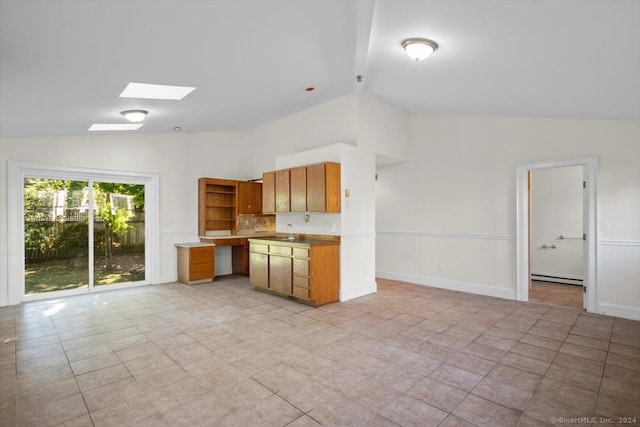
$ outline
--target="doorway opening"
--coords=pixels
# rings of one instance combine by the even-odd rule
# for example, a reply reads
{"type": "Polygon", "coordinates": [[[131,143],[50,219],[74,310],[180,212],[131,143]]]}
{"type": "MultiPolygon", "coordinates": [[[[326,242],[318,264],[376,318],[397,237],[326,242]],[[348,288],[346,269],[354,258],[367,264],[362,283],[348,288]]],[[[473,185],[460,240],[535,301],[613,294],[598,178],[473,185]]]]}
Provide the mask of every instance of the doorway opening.
{"type": "Polygon", "coordinates": [[[584,173],[583,166],[566,166],[568,167],[546,168],[529,171],[530,229],[530,271],[529,300],[544,303],[575,308],[584,308],[583,287],[584,265],[583,214],[584,197],[583,192],[584,173]]]}
{"type": "Polygon", "coordinates": [[[557,251],[560,241],[568,243],[567,237],[574,238],[572,242],[582,246],[582,260],[583,308],[591,312],[595,312],[598,291],[597,282],[597,263],[596,250],[597,246],[596,223],[597,156],[591,156],[578,158],[518,164],[517,171],[517,230],[516,234],[517,278],[516,296],[518,301],[528,301],[532,269],[532,250],[555,250],[551,246],[555,244],[557,251]],[[577,166],[582,167],[582,177],[584,185],[582,192],[582,233],[575,235],[567,233],[557,233],[553,240],[546,243],[541,243],[536,247],[532,244],[533,238],[530,233],[531,227],[531,204],[530,177],[532,172],[554,168],[563,168],[577,166]],[[541,247],[547,245],[546,249],[541,247]]]}

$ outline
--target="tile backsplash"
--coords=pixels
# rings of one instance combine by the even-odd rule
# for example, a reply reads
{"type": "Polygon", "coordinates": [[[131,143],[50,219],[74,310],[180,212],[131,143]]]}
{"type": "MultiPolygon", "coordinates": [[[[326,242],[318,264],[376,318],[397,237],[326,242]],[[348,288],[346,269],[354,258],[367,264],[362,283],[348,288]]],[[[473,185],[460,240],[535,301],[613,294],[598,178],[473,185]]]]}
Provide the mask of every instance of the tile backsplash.
{"type": "Polygon", "coordinates": [[[275,215],[238,215],[238,225],[237,229],[239,234],[244,234],[258,232],[275,232],[276,227],[275,222],[276,218],[275,215]]]}

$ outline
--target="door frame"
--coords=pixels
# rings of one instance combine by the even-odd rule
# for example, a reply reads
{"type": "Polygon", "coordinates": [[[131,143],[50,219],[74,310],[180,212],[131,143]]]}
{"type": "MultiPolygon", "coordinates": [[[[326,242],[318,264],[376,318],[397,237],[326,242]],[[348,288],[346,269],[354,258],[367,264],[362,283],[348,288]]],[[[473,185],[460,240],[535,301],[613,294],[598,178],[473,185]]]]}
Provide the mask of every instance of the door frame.
{"type": "MultiPolygon", "coordinates": [[[[102,181],[109,182],[126,182],[145,185],[145,268],[147,272],[144,282],[121,285],[115,284],[105,288],[97,287],[91,292],[97,292],[125,287],[159,283],[159,178],[158,174],[88,168],[60,166],[25,162],[8,161],[8,233],[7,237],[8,253],[8,287],[7,301],[8,305],[14,305],[24,301],[53,298],[61,296],[63,291],[56,291],[33,295],[25,296],[24,287],[24,177],[46,175],[53,178],[102,181]]],[[[86,289],[64,291],[64,295],[85,294],[90,292],[86,289]]]]}
{"type": "Polygon", "coordinates": [[[586,156],[565,159],[531,162],[518,164],[516,170],[516,206],[517,212],[516,235],[516,300],[521,301],[528,301],[528,292],[530,276],[530,267],[529,262],[531,249],[529,236],[530,222],[529,210],[530,206],[528,179],[529,172],[538,169],[574,166],[583,166],[583,178],[586,183],[583,210],[583,228],[587,237],[583,253],[584,269],[583,285],[587,288],[584,297],[584,307],[589,312],[596,312],[596,303],[598,299],[597,264],[597,180],[598,156],[586,156]]]}

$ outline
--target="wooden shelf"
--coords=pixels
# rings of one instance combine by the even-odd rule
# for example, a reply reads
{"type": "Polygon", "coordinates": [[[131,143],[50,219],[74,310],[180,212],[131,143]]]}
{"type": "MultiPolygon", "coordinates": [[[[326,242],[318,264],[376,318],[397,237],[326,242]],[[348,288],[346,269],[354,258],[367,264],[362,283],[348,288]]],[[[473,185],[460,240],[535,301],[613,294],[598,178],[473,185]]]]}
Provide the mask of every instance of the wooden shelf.
{"type": "Polygon", "coordinates": [[[205,235],[207,231],[229,230],[232,234],[236,234],[236,207],[237,181],[214,178],[200,178],[198,181],[198,231],[200,235],[205,235]]]}

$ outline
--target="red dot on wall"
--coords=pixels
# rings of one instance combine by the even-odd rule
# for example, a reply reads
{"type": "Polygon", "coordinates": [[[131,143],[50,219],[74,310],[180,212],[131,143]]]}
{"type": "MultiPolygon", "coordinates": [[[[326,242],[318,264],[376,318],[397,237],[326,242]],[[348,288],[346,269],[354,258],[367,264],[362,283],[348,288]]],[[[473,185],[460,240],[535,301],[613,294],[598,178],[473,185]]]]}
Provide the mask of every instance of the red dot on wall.
{"type": "Polygon", "coordinates": [[[308,86],[310,87],[306,87],[305,90],[305,91],[310,92],[314,91],[316,89],[312,86],[308,86]]]}

